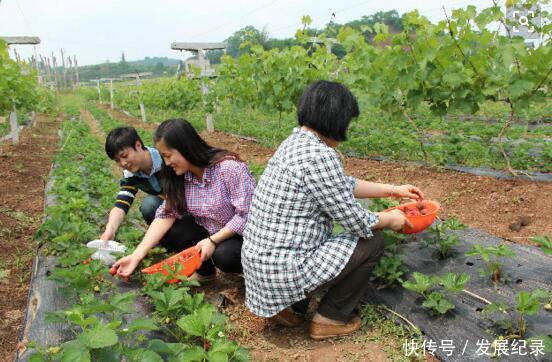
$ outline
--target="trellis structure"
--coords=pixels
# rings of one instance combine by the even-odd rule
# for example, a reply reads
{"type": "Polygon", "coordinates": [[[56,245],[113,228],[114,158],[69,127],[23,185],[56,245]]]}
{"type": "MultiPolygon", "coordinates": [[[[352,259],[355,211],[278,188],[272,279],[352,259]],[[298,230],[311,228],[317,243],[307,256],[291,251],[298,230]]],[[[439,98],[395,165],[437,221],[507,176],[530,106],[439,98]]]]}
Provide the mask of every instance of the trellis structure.
{"type": "MultiPolygon", "coordinates": [[[[138,87],[141,85],[141,78],[153,75],[153,73],[151,72],[137,72],[135,73],[120,75],[121,79],[128,78],[134,78],[138,87]]],[[[141,100],[140,98],[140,110],[142,119],[144,123],[147,122],[146,113],[142,98],[141,100]]]]}
{"type": "MultiPolygon", "coordinates": [[[[200,69],[199,78],[216,78],[215,70],[211,68],[208,60],[205,56],[205,51],[212,50],[222,50],[226,49],[225,43],[206,43],[184,42],[175,42],[171,44],[171,49],[190,52],[197,56],[197,64],[200,69]]],[[[211,113],[206,113],[206,124],[208,132],[214,132],[213,118],[211,113]]],[[[201,81],[201,89],[204,99],[208,92],[208,85],[203,81],[201,81]]],[[[188,78],[193,78],[197,76],[187,64],[186,69],[186,74],[188,78]]]]}
{"type": "Polygon", "coordinates": [[[98,81],[105,82],[109,82],[110,86],[110,107],[113,111],[114,107],[114,102],[113,98],[114,94],[113,81],[120,81],[123,79],[119,78],[102,78],[98,81]]]}

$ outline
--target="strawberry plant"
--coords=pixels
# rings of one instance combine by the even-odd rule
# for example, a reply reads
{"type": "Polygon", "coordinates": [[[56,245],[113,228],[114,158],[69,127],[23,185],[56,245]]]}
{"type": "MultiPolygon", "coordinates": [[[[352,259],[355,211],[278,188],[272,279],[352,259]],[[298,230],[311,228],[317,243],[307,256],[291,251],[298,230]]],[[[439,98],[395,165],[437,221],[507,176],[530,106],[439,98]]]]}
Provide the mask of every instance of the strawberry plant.
{"type": "Polygon", "coordinates": [[[425,297],[428,295],[430,289],[434,287],[438,284],[439,279],[435,276],[431,276],[418,272],[414,272],[412,275],[415,281],[406,281],[402,283],[402,286],[407,289],[419,294],[425,297]]]}
{"type": "Polygon", "coordinates": [[[469,281],[469,276],[464,273],[457,275],[453,273],[447,273],[441,277],[416,272],[412,273],[413,281],[408,280],[402,283],[403,287],[416,293],[421,295],[424,299],[422,306],[428,309],[434,313],[440,315],[446,314],[450,310],[455,308],[454,304],[449,300],[445,298],[445,293],[453,294],[461,292],[464,288],[465,284],[469,281]],[[441,291],[434,291],[437,286],[441,285],[444,289],[441,291]]]}
{"type": "MultiPolygon", "coordinates": [[[[168,270],[168,275],[157,274],[145,277],[146,283],[143,292],[149,297],[153,307],[152,317],[129,320],[129,315],[134,309],[136,293],[117,293],[107,267],[97,260],[88,259],[93,250],[86,248],[84,243],[99,234],[98,223],[106,208],[112,204],[117,188],[110,173],[104,171],[109,169],[109,163],[98,140],[89,134],[89,129],[81,122],[70,122],[63,125],[64,134],[62,151],[55,157],[58,165],[54,172],[54,185],[51,190],[56,195],[57,205],[47,208],[47,219],[37,236],[42,243],[44,253],[58,256],[59,266],[53,270],[49,278],[57,283],[69,302],[75,303],[65,310],[49,313],[46,318],[47,323],[62,323],[68,325],[74,334],[73,339],[56,346],[44,347],[30,343],[36,353],[30,357],[32,361],[113,360],[141,361],[145,359],[154,360],[222,360],[247,360],[247,352],[225,336],[225,319],[214,311],[214,307],[205,302],[203,293],[189,294],[189,286],[199,284],[177,275],[181,270],[181,266],[168,270]],[[155,330],[176,342],[167,343],[159,340],[148,341],[142,333],[155,330]],[[182,281],[178,284],[167,285],[165,281],[176,278],[182,281]],[[194,323],[200,319],[204,325],[198,329],[194,323]],[[179,321],[188,315],[194,315],[196,319],[190,318],[179,321]]],[[[140,234],[127,227],[124,235],[131,242],[136,242],[140,234]]],[[[104,124],[107,128],[111,123],[107,120],[104,124]]]]}
{"type": "Polygon", "coordinates": [[[380,259],[373,270],[370,279],[376,283],[378,289],[390,287],[398,283],[403,283],[402,276],[408,271],[400,256],[400,244],[405,241],[405,236],[393,232],[381,231],[384,239],[384,254],[380,259]]]}
{"type": "Polygon", "coordinates": [[[388,287],[396,283],[402,283],[402,277],[407,271],[406,267],[398,255],[389,256],[385,255],[381,257],[376,266],[373,270],[371,275],[371,279],[375,281],[378,285],[379,290],[380,289],[388,287]]]}
{"type": "Polygon", "coordinates": [[[471,250],[466,253],[467,256],[476,256],[482,259],[487,269],[481,268],[477,269],[482,277],[490,276],[492,280],[495,284],[501,280],[502,276],[502,258],[508,257],[512,257],[516,255],[508,246],[501,244],[502,245],[485,247],[481,245],[474,245],[471,250]]]}
{"type": "Polygon", "coordinates": [[[445,289],[445,290],[451,293],[461,293],[464,289],[466,284],[470,279],[469,275],[465,273],[462,273],[458,275],[453,273],[447,273],[440,278],[440,283],[445,289]]]}
{"type": "Polygon", "coordinates": [[[450,310],[455,308],[454,304],[445,298],[443,294],[438,292],[433,292],[427,296],[425,301],[422,304],[423,307],[431,310],[441,315],[446,314],[450,310]]]}
{"type": "Polygon", "coordinates": [[[423,240],[424,244],[435,248],[438,250],[440,258],[444,259],[450,257],[452,252],[453,247],[461,243],[460,238],[453,231],[465,228],[465,226],[459,222],[458,218],[451,217],[443,222],[433,225],[429,230],[429,236],[423,240]]]}
{"type": "Polygon", "coordinates": [[[527,325],[526,316],[532,316],[538,314],[542,305],[551,299],[551,293],[538,289],[531,292],[521,291],[517,296],[515,310],[507,304],[502,302],[498,302],[490,304],[483,309],[483,312],[500,331],[512,338],[524,338],[527,330],[527,325]]]}
{"type": "Polygon", "coordinates": [[[548,236],[536,236],[532,238],[531,239],[531,240],[539,244],[541,249],[544,254],[548,255],[552,255],[552,242],[549,238],[548,236]]]}

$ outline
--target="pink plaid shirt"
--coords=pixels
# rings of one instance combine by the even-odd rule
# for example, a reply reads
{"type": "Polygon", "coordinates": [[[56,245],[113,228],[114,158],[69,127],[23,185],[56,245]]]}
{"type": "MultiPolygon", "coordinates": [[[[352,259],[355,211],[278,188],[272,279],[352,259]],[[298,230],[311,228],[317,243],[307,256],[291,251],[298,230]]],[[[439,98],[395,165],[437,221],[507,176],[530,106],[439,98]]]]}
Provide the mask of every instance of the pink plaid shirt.
{"type": "MultiPolygon", "coordinates": [[[[246,164],[235,160],[225,160],[205,168],[203,178],[201,182],[190,172],[184,173],[187,210],[199,225],[205,228],[210,234],[214,234],[225,226],[237,234],[242,235],[246,222],[255,186],[255,181],[246,164]]],[[[155,218],[182,218],[181,213],[174,211],[166,211],[166,202],[163,202],[156,212],[155,218]]]]}

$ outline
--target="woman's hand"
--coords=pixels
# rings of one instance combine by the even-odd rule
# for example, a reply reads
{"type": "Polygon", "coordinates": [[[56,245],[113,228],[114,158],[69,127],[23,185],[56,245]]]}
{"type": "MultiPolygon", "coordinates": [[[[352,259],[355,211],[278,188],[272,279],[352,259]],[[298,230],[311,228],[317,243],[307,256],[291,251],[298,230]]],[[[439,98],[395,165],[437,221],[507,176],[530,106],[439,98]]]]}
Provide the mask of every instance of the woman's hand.
{"type": "Polygon", "coordinates": [[[120,259],[115,263],[114,263],[112,267],[118,272],[115,274],[125,277],[129,277],[133,272],[141,260],[142,259],[133,254],[124,257],[120,259]]]}
{"type": "Polygon", "coordinates": [[[201,255],[201,260],[202,262],[211,258],[215,250],[215,245],[207,238],[198,242],[195,246],[196,249],[200,251],[201,255]]]}
{"type": "Polygon", "coordinates": [[[418,188],[412,185],[406,184],[407,185],[393,186],[392,189],[390,196],[389,194],[390,197],[401,198],[406,198],[418,200],[423,200],[424,198],[422,191],[418,188]]]}
{"type": "Polygon", "coordinates": [[[411,227],[413,226],[406,216],[402,211],[397,209],[387,212],[382,212],[378,213],[380,221],[372,229],[388,228],[394,231],[398,232],[402,232],[406,224],[411,227]]]}

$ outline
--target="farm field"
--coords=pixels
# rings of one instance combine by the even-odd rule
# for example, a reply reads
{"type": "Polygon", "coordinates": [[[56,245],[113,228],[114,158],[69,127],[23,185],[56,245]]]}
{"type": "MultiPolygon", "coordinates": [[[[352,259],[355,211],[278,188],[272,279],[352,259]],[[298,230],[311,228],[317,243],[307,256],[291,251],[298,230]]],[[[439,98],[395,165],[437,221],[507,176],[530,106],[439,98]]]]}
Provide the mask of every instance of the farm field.
{"type": "MultiPolygon", "coordinates": [[[[65,64],[52,67],[45,60],[12,58],[13,43],[0,39],[0,175],[4,183],[0,191],[0,360],[32,361],[462,361],[466,360],[547,361],[552,354],[552,185],[552,17],[545,6],[549,1],[527,1],[507,7],[529,10],[538,4],[543,18],[541,43],[528,47],[523,37],[513,35],[505,7],[494,3],[483,9],[470,5],[448,12],[438,21],[431,21],[418,11],[410,11],[397,18],[401,27],[375,20],[368,26],[329,24],[322,30],[314,29],[310,15],[301,17],[302,26],[288,45],[272,47],[245,33],[236,53],[221,52],[209,73],[194,66],[204,60],[203,50],[173,77],[160,69],[151,80],[147,66],[116,79],[110,75],[86,85],[78,81],[78,67],[65,64]],[[164,247],[153,247],[128,279],[97,258],[86,244],[102,235],[120,187],[121,168],[106,155],[106,137],[113,128],[132,125],[147,146],[154,146],[154,133],[165,119],[187,119],[209,145],[234,152],[245,162],[258,183],[277,148],[297,127],[298,99],[309,84],[320,79],[338,82],[350,89],[361,109],[348,128],[347,139],[336,148],[346,174],[362,180],[393,185],[417,185],[427,199],[439,202],[440,208],[430,227],[419,233],[383,231],[382,256],[366,280],[367,290],[358,309],[362,328],[350,335],[317,341],[309,338],[309,320],[315,315],[323,293],[315,294],[308,305],[305,321],[295,328],[284,328],[270,319],[256,316],[245,306],[245,276],[217,271],[215,281],[202,283],[183,277],[181,264],[152,275],[139,271],[171,256],[164,247]]],[[[138,207],[132,207],[114,237],[127,248],[118,258],[137,250],[148,228],[138,207]]],[[[356,199],[361,206],[375,213],[399,206],[408,216],[428,214],[426,200],[406,210],[396,198],[356,199]]],[[[87,72],[123,70],[124,56],[119,66],[87,67],[87,72]]],[[[333,222],[334,235],[345,230],[341,224],[333,222]]],[[[146,195],[139,191],[136,204],[146,195]]]]}

